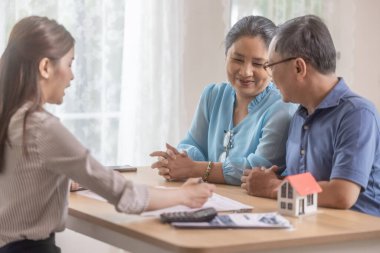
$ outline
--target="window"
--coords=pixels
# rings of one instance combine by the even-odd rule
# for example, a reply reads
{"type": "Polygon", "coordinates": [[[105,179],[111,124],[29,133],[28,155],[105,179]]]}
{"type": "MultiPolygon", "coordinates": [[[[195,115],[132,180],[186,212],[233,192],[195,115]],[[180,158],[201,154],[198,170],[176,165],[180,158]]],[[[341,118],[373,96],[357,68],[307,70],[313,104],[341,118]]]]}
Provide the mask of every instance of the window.
{"type": "Polygon", "coordinates": [[[286,203],[285,202],[281,202],[280,205],[281,209],[286,209],[286,203]]]}
{"type": "Polygon", "coordinates": [[[148,154],[155,148],[163,146],[165,142],[177,143],[183,135],[180,128],[184,117],[182,111],[182,75],[181,71],[182,55],[182,32],[183,28],[182,1],[128,0],[108,0],[86,1],[69,0],[63,1],[17,0],[19,1],[0,1],[0,51],[4,48],[11,29],[16,22],[23,17],[33,15],[47,16],[56,20],[67,28],[75,39],[75,60],[73,64],[74,79],[66,93],[63,104],[59,106],[47,106],[47,109],[60,118],[62,122],[91,152],[101,162],[106,165],[129,163],[136,165],[147,165],[152,162],[148,154]]]}
{"type": "Polygon", "coordinates": [[[293,204],[292,203],[288,203],[287,206],[288,211],[289,210],[293,210],[293,204]]]}
{"type": "Polygon", "coordinates": [[[288,185],[288,198],[291,199],[293,198],[293,188],[289,183],[288,185]]]}
{"type": "Polygon", "coordinates": [[[313,194],[309,194],[308,196],[307,194],[307,206],[310,206],[314,204],[314,195],[313,194]]]}
{"type": "Polygon", "coordinates": [[[308,0],[304,1],[296,0],[281,1],[275,0],[250,0],[246,1],[238,0],[232,0],[231,5],[231,25],[234,24],[241,18],[248,15],[258,15],[267,17],[277,24],[282,23],[291,18],[302,15],[309,14],[315,14],[319,16],[323,16],[323,9],[324,5],[323,1],[317,0],[308,0]]]}
{"type": "Polygon", "coordinates": [[[299,200],[299,213],[297,214],[302,215],[305,213],[304,201],[304,198],[300,199],[299,200]]]}
{"type": "Polygon", "coordinates": [[[288,183],[289,182],[284,182],[282,186],[281,187],[281,198],[286,198],[286,191],[288,183]]]}

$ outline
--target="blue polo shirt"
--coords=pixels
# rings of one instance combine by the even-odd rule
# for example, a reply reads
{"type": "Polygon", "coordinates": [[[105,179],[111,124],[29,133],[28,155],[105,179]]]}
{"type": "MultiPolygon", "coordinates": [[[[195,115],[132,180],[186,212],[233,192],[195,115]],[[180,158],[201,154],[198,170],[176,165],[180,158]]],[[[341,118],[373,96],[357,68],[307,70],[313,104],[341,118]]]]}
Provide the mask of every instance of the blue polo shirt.
{"type": "Polygon", "coordinates": [[[380,217],[380,120],[378,112],[370,102],[354,93],[349,88],[341,78],[338,83],[319,105],[313,114],[309,115],[304,107],[300,105],[290,124],[286,156],[287,174],[296,174],[308,171],[319,181],[324,181],[334,179],[344,179],[358,184],[362,189],[358,199],[352,209],[380,217]]]}

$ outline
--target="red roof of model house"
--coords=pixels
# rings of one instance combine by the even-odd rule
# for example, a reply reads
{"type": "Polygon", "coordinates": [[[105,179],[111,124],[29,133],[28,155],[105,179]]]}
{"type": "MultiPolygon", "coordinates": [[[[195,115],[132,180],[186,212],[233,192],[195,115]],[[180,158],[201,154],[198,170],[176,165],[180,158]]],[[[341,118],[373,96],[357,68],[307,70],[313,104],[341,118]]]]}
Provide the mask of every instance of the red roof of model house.
{"type": "Polygon", "coordinates": [[[288,176],[284,179],[289,181],[289,182],[296,191],[302,196],[308,195],[314,193],[318,193],[322,191],[321,187],[319,185],[309,171],[305,173],[288,176]]]}

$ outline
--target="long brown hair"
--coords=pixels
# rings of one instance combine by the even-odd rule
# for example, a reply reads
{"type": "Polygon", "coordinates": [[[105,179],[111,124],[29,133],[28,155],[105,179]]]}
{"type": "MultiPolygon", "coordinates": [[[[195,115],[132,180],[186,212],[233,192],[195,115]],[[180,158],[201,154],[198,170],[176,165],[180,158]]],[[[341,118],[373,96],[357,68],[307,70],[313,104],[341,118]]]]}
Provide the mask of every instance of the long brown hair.
{"type": "Polygon", "coordinates": [[[14,113],[24,104],[29,101],[33,104],[27,111],[24,118],[23,127],[23,139],[24,151],[26,150],[25,146],[26,132],[25,133],[26,120],[31,113],[42,108],[42,95],[38,84],[39,74],[39,64],[42,59],[46,57],[55,62],[64,56],[74,45],[74,39],[68,31],[54,20],[45,17],[32,16],[21,19],[12,29],[6,49],[0,59],[0,173],[3,169],[5,160],[5,151],[6,143],[10,143],[8,137],[8,129],[10,121],[14,113]]]}

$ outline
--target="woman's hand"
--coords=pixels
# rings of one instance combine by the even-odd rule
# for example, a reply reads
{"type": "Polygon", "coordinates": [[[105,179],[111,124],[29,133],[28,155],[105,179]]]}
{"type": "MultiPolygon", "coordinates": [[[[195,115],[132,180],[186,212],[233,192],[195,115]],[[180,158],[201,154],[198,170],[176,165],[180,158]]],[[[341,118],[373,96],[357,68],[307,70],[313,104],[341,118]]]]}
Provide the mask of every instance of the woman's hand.
{"type": "Polygon", "coordinates": [[[191,208],[198,208],[203,206],[203,205],[208,199],[212,194],[215,189],[215,185],[210,184],[206,183],[202,183],[200,178],[191,178],[186,181],[180,188],[157,188],[153,187],[149,189],[149,194],[150,196],[148,205],[146,211],[159,209],[181,204],[187,206],[191,208]]]}
{"type": "Polygon", "coordinates": [[[72,181],[70,185],[70,192],[80,191],[81,190],[85,190],[85,188],[84,188],[78,183],[74,181],[72,181]]]}
{"type": "Polygon", "coordinates": [[[158,168],[159,174],[168,180],[181,180],[186,179],[192,176],[192,169],[194,166],[194,162],[190,159],[185,151],[180,152],[172,146],[168,144],[166,144],[167,151],[156,151],[150,154],[150,156],[159,158],[157,159],[159,160],[151,165],[152,168],[158,168]]]}
{"type": "Polygon", "coordinates": [[[202,207],[204,203],[208,200],[208,198],[212,196],[212,194],[215,189],[215,185],[206,183],[203,183],[200,178],[190,178],[179,188],[182,192],[183,200],[183,204],[191,208],[197,208],[202,207]]]}

